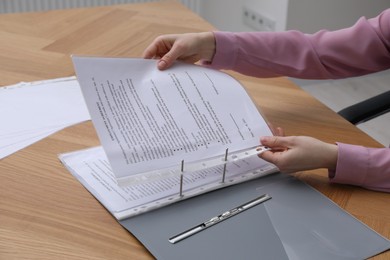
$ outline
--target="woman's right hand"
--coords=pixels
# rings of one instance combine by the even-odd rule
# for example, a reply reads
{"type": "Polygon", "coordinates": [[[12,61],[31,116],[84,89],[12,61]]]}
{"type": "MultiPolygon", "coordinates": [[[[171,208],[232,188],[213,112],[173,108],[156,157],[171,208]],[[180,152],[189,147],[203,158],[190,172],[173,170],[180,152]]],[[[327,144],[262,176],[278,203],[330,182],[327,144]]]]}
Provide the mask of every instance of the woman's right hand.
{"type": "Polygon", "coordinates": [[[270,151],[266,151],[260,154],[259,157],[277,166],[281,172],[289,173],[320,168],[326,168],[333,171],[336,169],[338,153],[338,145],[326,143],[314,138],[306,136],[264,136],[260,138],[261,144],[270,148],[270,151]]]}
{"type": "Polygon", "coordinates": [[[158,36],[143,52],[143,58],[150,59],[154,58],[159,59],[157,65],[160,70],[168,69],[173,64],[175,60],[180,60],[189,63],[194,63],[200,60],[207,62],[211,62],[215,52],[215,38],[213,32],[203,32],[201,33],[171,34],[158,36]]]}

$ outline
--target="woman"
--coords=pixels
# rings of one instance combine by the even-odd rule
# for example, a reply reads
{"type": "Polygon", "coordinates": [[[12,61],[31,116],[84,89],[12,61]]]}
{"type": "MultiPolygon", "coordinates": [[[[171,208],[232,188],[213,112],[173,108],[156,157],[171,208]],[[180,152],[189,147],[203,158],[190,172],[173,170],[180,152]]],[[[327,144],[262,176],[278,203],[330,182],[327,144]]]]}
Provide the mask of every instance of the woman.
{"type": "MultiPolygon", "coordinates": [[[[263,77],[288,76],[297,78],[312,79],[336,79],[363,75],[388,69],[390,68],[390,8],[373,19],[360,18],[352,27],[334,31],[323,30],[311,35],[302,33],[298,31],[274,32],[243,32],[239,33],[223,32],[208,32],[158,36],[144,51],[143,58],[158,58],[157,67],[162,70],[169,68],[175,60],[180,60],[193,63],[201,60],[202,65],[218,69],[230,69],[250,76],[263,77]]],[[[310,137],[300,136],[268,136],[259,138],[262,144],[273,149],[261,154],[262,158],[278,166],[281,171],[286,173],[317,168],[328,168],[331,182],[356,185],[375,190],[390,192],[390,148],[370,148],[340,143],[334,144],[329,144],[310,137]]]]}

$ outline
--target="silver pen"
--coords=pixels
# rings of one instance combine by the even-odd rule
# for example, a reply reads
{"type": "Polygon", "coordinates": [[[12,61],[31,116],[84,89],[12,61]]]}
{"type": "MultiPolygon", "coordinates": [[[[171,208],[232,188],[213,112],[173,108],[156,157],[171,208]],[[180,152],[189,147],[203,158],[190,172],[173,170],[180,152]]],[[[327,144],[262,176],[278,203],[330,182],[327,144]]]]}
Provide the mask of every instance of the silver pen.
{"type": "Polygon", "coordinates": [[[169,242],[173,244],[174,244],[195,234],[206,229],[207,228],[216,224],[222,221],[240,213],[259,204],[271,199],[271,198],[268,194],[264,194],[259,197],[241,205],[225,212],[206,221],[181,233],[170,238],[169,237],[169,242]]]}

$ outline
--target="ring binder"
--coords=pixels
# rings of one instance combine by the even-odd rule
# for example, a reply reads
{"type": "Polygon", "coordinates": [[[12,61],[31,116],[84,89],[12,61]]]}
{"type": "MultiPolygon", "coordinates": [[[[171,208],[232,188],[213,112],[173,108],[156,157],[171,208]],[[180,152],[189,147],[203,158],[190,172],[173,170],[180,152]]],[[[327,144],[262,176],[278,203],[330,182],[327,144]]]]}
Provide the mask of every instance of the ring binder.
{"type": "Polygon", "coordinates": [[[181,163],[181,168],[180,183],[180,191],[179,196],[181,197],[185,196],[183,194],[183,180],[184,164],[184,160],[182,160],[181,163]]]}
{"type": "Polygon", "coordinates": [[[224,161],[225,161],[223,169],[222,182],[220,183],[224,183],[225,181],[226,168],[227,164],[228,151],[228,147],[225,152],[225,156],[224,161]]]}

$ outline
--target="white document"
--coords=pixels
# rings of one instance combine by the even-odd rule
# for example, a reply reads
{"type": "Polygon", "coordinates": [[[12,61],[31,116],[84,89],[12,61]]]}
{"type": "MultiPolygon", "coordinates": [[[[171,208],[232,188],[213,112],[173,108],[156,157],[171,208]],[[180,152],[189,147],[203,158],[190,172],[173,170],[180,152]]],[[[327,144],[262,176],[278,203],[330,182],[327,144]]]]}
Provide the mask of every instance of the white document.
{"type": "Polygon", "coordinates": [[[79,123],[90,119],[79,85],[75,77],[69,77],[43,81],[29,82],[25,82],[10,86],[0,87],[0,113],[2,121],[0,128],[0,159],[5,157],[54,133],[71,125],[79,123]]]}
{"type": "Polygon", "coordinates": [[[182,160],[186,169],[194,165],[199,165],[208,160],[224,160],[226,148],[233,159],[235,153],[257,147],[260,135],[272,135],[264,119],[240,83],[227,74],[200,66],[178,63],[168,70],[159,71],[154,60],[122,58],[103,58],[74,56],[73,60],[77,77],[94,124],[116,180],[122,183],[138,183],[153,179],[165,178],[180,175],[182,160]]]}

